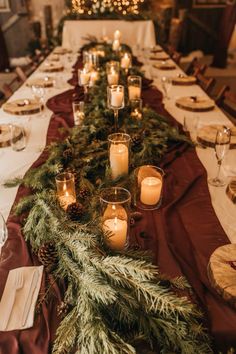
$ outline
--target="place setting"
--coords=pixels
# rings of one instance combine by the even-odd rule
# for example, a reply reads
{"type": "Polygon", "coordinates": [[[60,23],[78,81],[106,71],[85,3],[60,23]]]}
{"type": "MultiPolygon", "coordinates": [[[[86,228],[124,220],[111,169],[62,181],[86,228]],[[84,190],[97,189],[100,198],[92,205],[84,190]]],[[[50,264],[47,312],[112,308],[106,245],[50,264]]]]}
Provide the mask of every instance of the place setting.
{"type": "Polygon", "coordinates": [[[188,96],[184,97],[181,97],[176,100],[175,103],[176,106],[181,109],[194,112],[206,112],[214,110],[215,106],[215,102],[213,100],[206,97],[200,96],[188,96]]]}
{"type": "Polygon", "coordinates": [[[156,69],[165,71],[166,69],[166,71],[175,70],[177,68],[176,65],[167,59],[168,60],[163,61],[163,60],[159,63],[152,64],[154,65],[152,66],[156,69]]]}

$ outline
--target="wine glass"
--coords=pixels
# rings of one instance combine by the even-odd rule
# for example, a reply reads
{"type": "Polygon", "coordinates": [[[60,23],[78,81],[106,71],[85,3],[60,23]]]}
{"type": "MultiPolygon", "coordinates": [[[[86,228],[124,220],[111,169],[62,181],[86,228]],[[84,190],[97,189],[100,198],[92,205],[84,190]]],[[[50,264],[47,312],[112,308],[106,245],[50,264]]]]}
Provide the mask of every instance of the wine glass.
{"type": "Polygon", "coordinates": [[[108,95],[107,104],[108,102],[108,108],[109,108],[113,109],[114,113],[115,128],[116,132],[118,128],[118,120],[119,110],[123,108],[124,108],[124,86],[120,85],[112,85],[110,86],[109,86],[107,91],[108,95]]]}
{"type": "Polygon", "coordinates": [[[0,257],[1,255],[1,250],[6,241],[8,237],[8,232],[7,227],[3,216],[0,212],[0,257]]]}
{"type": "Polygon", "coordinates": [[[169,92],[171,88],[172,84],[172,82],[171,78],[166,77],[162,77],[161,80],[162,87],[164,92],[164,97],[167,99],[169,99],[169,92]]]}
{"type": "Polygon", "coordinates": [[[40,111],[43,118],[44,116],[44,114],[42,114],[44,109],[45,97],[45,90],[42,86],[36,85],[32,85],[32,87],[31,87],[34,98],[40,105],[40,111]]]}
{"type": "Polygon", "coordinates": [[[215,144],[215,152],[218,164],[218,169],[217,176],[208,180],[208,183],[213,186],[217,187],[221,187],[225,185],[226,183],[225,181],[219,178],[222,162],[229,149],[230,145],[231,132],[229,128],[225,127],[221,130],[218,130],[216,135],[215,144]]]}
{"type": "Polygon", "coordinates": [[[79,86],[82,86],[84,89],[84,91],[85,101],[88,93],[88,89],[90,80],[90,71],[85,68],[81,69],[83,70],[78,70],[78,76],[79,82],[79,86]]]}

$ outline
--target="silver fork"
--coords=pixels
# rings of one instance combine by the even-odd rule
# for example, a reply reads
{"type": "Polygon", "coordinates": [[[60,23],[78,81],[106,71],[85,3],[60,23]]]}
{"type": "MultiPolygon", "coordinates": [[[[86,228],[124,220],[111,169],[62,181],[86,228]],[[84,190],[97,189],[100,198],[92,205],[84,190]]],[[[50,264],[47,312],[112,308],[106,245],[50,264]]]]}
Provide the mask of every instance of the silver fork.
{"type": "Polygon", "coordinates": [[[9,297],[9,299],[6,310],[5,315],[4,323],[2,325],[4,329],[6,329],[10,318],[12,313],[13,306],[15,301],[17,291],[23,287],[24,280],[23,277],[23,272],[20,270],[15,272],[15,276],[13,284],[12,291],[9,297]]]}

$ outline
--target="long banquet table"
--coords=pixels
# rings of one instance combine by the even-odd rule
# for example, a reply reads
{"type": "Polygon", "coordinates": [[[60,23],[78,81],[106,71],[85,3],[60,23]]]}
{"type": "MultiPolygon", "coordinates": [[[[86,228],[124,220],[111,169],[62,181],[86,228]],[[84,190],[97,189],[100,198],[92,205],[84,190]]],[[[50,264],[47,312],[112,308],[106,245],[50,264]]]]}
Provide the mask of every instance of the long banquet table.
{"type": "MultiPolygon", "coordinates": [[[[187,277],[194,291],[196,301],[200,304],[206,315],[206,323],[213,337],[215,351],[220,350],[226,351],[230,346],[236,347],[236,314],[215,291],[210,285],[207,275],[207,265],[212,252],[219,246],[235,241],[236,237],[235,230],[236,214],[234,204],[226,197],[224,188],[208,188],[207,175],[213,175],[216,170],[216,162],[213,149],[194,148],[182,142],[172,148],[164,158],[161,164],[165,171],[164,198],[161,209],[150,212],[144,212],[143,217],[132,230],[132,238],[144,248],[152,251],[154,263],[158,265],[161,272],[171,277],[183,275],[187,277]],[[146,237],[141,237],[141,231],[145,231],[146,237]]],[[[1,123],[7,123],[21,120],[27,127],[29,136],[27,147],[23,152],[14,152],[9,148],[5,148],[0,151],[0,162],[1,182],[9,178],[24,174],[31,165],[38,166],[47,158],[46,152],[42,152],[46,144],[61,138],[58,128],[65,125],[73,126],[72,108],[71,104],[75,95],[82,97],[82,90],[77,86],[70,86],[65,82],[71,77],[71,73],[68,69],[63,75],[63,87],[47,89],[47,109],[45,117],[33,116],[22,118],[9,116],[1,110],[1,123]]],[[[0,354],[29,354],[33,353],[44,354],[50,352],[56,329],[60,320],[56,311],[56,307],[63,297],[63,291],[54,283],[54,296],[50,297],[48,304],[43,304],[42,312],[36,315],[33,328],[21,331],[0,332],[0,354]]],[[[28,192],[25,187],[7,189],[0,185],[0,210],[8,220],[9,238],[2,251],[0,267],[0,298],[2,293],[9,270],[17,267],[38,264],[38,260],[24,240],[21,230],[21,218],[15,216],[10,210],[16,195],[16,201],[28,192]]],[[[175,100],[177,96],[204,94],[197,85],[186,88],[182,87],[172,87],[169,100],[164,100],[162,95],[160,78],[164,75],[172,76],[182,72],[177,67],[175,72],[161,72],[157,70],[150,75],[155,76],[153,86],[143,89],[142,94],[143,100],[159,113],[170,118],[173,124],[183,123],[183,116],[189,114],[175,107],[175,100]]],[[[201,124],[217,123],[230,124],[228,120],[219,109],[215,108],[212,112],[198,114],[201,124]]],[[[14,95],[12,99],[30,96],[30,89],[24,85],[14,95]]],[[[235,157],[235,150],[231,150],[223,169],[228,173],[227,166],[233,166],[232,162],[235,157]]],[[[37,77],[42,75],[40,68],[32,76],[37,77]]],[[[45,289],[46,276],[44,275],[41,291],[45,289]]],[[[150,66],[145,65],[146,74],[149,75],[150,66]]],[[[76,72],[74,80],[69,81],[76,84],[76,72]]],[[[76,68],[81,64],[79,59],[76,68]]]]}

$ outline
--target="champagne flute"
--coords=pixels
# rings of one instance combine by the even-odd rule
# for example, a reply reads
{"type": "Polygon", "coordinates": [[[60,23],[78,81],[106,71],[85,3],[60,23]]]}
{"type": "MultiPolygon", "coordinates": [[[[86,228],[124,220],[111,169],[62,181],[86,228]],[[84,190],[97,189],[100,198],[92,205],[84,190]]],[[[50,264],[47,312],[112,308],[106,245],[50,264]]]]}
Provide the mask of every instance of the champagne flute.
{"type": "Polygon", "coordinates": [[[115,128],[116,132],[118,128],[118,120],[119,110],[123,108],[124,108],[124,86],[120,85],[112,85],[110,86],[109,86],[107,91],[108,97],[107,104],[108,102],[108,108],[109,108],[113,109],[114,113],[115,128]]]}
{"type": "Polygon", "coordinates": [[[1,255],[1,250],[6,241],[8,237],[8,232],[7,227],[3,216],[0,212],[0,257],[1,255]]]}
{"type": "Polygon", "coordinates": [[[164,92],[164,97],[167,99],[169,99],[169,92],[171,88],[172,84],[172,82],[171,78],[166,77],[162,77],[161,80],[162,87],[164,92]]]}
{"type": "Polygon", "coordinates": [[[221,130],[218,130],[216,135],[215,144],[215,154],[217,159],[218,165],[218,169],[217,176],[208,180],[208,183],[213,186],[217,187],[221,187],[225,185],[226,183],[225,181],[219,178],[222,162],[229,149],[230,145],[231,132],[229,128],[225,127],[221,130]]]}

